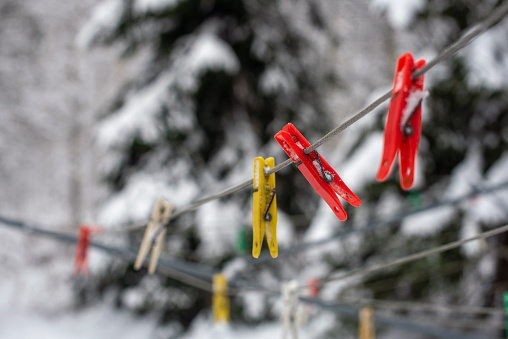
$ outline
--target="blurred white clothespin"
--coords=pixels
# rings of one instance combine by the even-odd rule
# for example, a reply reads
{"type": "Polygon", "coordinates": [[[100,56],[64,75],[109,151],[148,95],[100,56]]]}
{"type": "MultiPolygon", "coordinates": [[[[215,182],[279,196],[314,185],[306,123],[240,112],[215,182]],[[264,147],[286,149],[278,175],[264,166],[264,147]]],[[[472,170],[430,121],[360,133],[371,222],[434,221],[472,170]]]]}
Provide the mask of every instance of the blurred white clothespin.
{"type": "Polygon", "coordinates": [[[152,238],[155,234],[159,225],[163,226],[167,224],[171,215],[172,209],[172,204],[158,199],[153,209],[151,219],[147,226],[136,260],[134,266],[134,270],[139,270],[143,264],[143,263],[151,248],[151,253],[148,271],[151,275],[154,273],[157,265],[158,259],[162,251],[166,232],[165,227],[160,231],[157,236],[154,243],[152,245],[152,238]]]}
{"type": "Polygon", "coordinates": [[[299,295],[299,286],[297,280],[292,280],[287,282],[283,282],[281,286],[282,292],[282,309],[281,313],[282,331],[282,339],[286,339],[290,330],[293,334],[293,338],[298,339],[298,327],[297,310],[299,295]]]}

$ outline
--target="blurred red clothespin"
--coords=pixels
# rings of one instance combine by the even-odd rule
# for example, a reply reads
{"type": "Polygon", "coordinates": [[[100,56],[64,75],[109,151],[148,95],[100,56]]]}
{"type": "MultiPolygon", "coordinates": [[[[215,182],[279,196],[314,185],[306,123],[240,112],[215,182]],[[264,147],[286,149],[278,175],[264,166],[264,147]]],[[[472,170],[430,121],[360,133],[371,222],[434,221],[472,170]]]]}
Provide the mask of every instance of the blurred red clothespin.
{"type": "Polygon", "coordinates": [[[309,296],[313,298],[317,296],[318,295],[321,288],[321,284],[319,280],[317,278],[313,278],[309,280],[307,284],[309,289],[308,288],[308,292],[309,296]]]}
{"type": "Polygon", "coordinates": [[[88,276],[88,250],[91,240],[91,233],[101,233],[105,230],[101,227],[96,227],[84,225],[80,225],[79,232],[78,240],[75,255],[75,261],[74,266],[73,275],[77,275],[80,274],[84,276],[88,276]]]}
{"type": "Polygon", "coordinates": [[[426,94],[423,89],[424,79],[423,75],[416,79],[412,80],[412,72],[421,68],[425,65],[425,60],[421,59],[414,63],[413,56],[409,53],[405,53],[398,60],[392,93],[393,97],[390,104],[384,132],[384,142],[383,153],[380,166],[377,175],[377,181],[385,181],[392,169],[396,155],[399,153],[399,171],[401,180],[400,184],[402,189],[407,190],[413,186],[415,162],[421,133],[421,104],[426,94]]]}
{"type": "MultiPolygon", "coordinates": [[[[312,278],[307,281],[307,285],[308,289],[307,292],[307,296],[311,298],[316,298],[318,295],[321,289],[321,284],[320,280],[316,278],[312,278]]],[[[314,305],[310,304],[305,304],[303,309],[303,313],[302,318],[305,324],[308,320],[309,316],[312,312],[314,309],[314,305]]]]}
{"type": "Polygon", "coordinates": [[[283,129],[276,134],[275,138],[314,189],[325,201],[333,211],[339,220],[343,221],[347,219],[346,213],[340,201],[337,196],[337,194],[351,204],[356,207],[360,206],[361,202],[359,198],[350,190],[332,167],[315,151],[305,154],[304,150],[311,146],[311,145],[292,123],[288,123],[283,129]]]}

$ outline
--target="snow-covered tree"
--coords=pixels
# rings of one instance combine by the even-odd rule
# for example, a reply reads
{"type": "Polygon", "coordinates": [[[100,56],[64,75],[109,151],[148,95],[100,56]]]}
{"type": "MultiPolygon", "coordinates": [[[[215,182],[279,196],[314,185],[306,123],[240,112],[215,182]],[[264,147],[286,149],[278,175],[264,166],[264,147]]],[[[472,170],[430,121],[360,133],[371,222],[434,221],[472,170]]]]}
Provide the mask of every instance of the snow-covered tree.
{"type": "MultiPolygon", "coordinates": [[[[83,46],[116,45],[124,49],[123,57],[142,54],[146,59],[146,65],[135,78],[124,86],[117,98],[98,123],[98,141],[105,150],[103,171],[113,193],[103,211],[102,221],[107,225],[123,224],[147,219],[156,198],[161,197],[173,202],[178,207],[248,178],[251,174],[255,155],[266,157],[282,153],[272,136],[288,122],[293,122],[312,141],[328,129],[330,120],[326,110],[325,90],[338,83],[329,67],[327,53],[336,42],[326,23],[319,3],[300,1],[282,1],[120,0],[107,0],[97,7],[88,23],[81,31],[77,41],[83,46]]],[[[250,224],[251,191],[245,190],[228,198],[205,205],[196,212],[177,219],[168,229],[167,255],[221,268],[226,260],[234,256],[237,234],[250,224]]],[[[141,277],[121,268],[113,274],[106,272],[101,284],[121,286],[118,302],[141,312],[157,309],[166,321],[176,320],[185,327],[204,306],[210,304],[210,295],[194,295],[194,290],[175,281],[141,277]]],[[[284,215],[300,215],[298,224],[306,228],[319,199],[298,172],[292,171],[277,178],[277,185],[288,189],[277,191],[279,218],[280,245],[291,241],[293,232],[292,221],[284,215]]],[[[138,234],[129,239],[131,246],[136,247],[141,242],[138,234]]]]}
{"type": "MultiPolygon", "coordinates": [[[[337,90],[337,98],[359,93],[343,89],[355,85],[353,77],[339,83],[329,58],[340,34],[331,28],[352,26],[332,25],[327,2],[289,1],[107,0],[97,8],[77,39],[83,46],[114,45],[124,49],[123,57],[143,54],[147,65],[124,87],[98,124],[99,141],[106,151],[102,167],[112,192],[101,217],[104,224],[121,224],[147,219],[155,198],[162,196],[179,206],[244,180],[252,170],[252,158],[283,153],[271,137],[288,122],[292,122],[312,141],[330,128],[329,95],[337,90]]],[[[502,182],[508,164],[506,138],[508,99],[506,22],[502,22],[448,61],[426,74],[429,96],[424,102],[423,127],[415,187],[410,193],[400,190],[397,172],[385,183],[374,182],[380,159],[386,105],[349,128],[340,139],[340,145],[327,161],[342,164],[336,170],[362,200],[361,208],[347,208],[349,221],[341,224],[295,169],[277,174],[279,217],[280,246],[294,244],[305,231],[304,241],[322,239],[342,228],[360,227],[368,221],[392,217],[410,209],[440,199],[457,197],[478,187],[502,182]]],[[[245,271],[239,276],[275,286],[279,279],[298,276],[300,282],[388,260],[474,234],[506,222],[507,216],[493,201],[508,203],[508,196],[501,191],[493,195],[484,195],[457,206],[448,206],[415,215],[373,232],[356,234],[321,247],[245,271]]],[[[323,287],[322,298],[366,297],[492,306],[500,304],[500,294],[493,291],[495,281],[502,281],[504,262],[496,259],[498,238],[466,245],[462,248],[381,273],[323,287]]],[[[384,13],[392,27],[382,32],[387,52],[355,51],[338,56],[342,68],[363,68],[362,82],[389,85],[392,69],[378,76],[371,71],[387,55],[394,70],[397,57],[409,49],[417,57],[432,58],[494,9],[498,2],[481,3],[449,1],[391,1],[373,0],[372,12],[384,13]],[[355,60],[344,60],[344,55],[356,55],[355,60]]],[[[168,230],[166,255],[229,270],[236,264],[234,246],[238,231],[250,223],[250,192],[246,190],[226,199],[205,205],[196,212],[177,219],[168,230]]],[[[210,297],[174,281],[132,272],[130,268],[115,265],[100,274],[99,291],[115,285],[118,303],[139,312],[158,312],[164,321],[175,324],[175,333],[188,326],[199,312],[209,307],[210,297]]],[[[276,316],[272,301],[253,292],[233,301],[234,318],[257,321],[276,316]]],[[[316,336],[339,332],[344,336],[355,336],[356,326],[343,321],[335,322],[319,314],[312,320],[320,326],[316,336]]],[[[436,325],[449,326],[449,317],[430,318],[436,325]]],[[[141,239],[135,234],[127,240],[135,248],[141,239]]],[[[350,29],[360,31],[372,23],[368,22],[350,29]]],[[[366,102],[373,97],[372,93],[363,93],[366,102]]],[[[354,8],[358,2],[345,2],[354,8]]]]}
{"type": "MultiPolygon", "coordinates": [[[[424,100],[423,129],[417,165],[417,177],[415,187],[409,192],[400,190],[398,168],[394,169],[389,180],[380,184],[375,181],[376,173],[381,158],[382,134],[386,117],[387,104],[343,133],[349,144],[349,151],[344,162],[345,180],[357,182],[357,195],[362,198],[362,208],[352,211],[355,226],[359,227],[371,220],[386,219],[433,202],[458,197],[480,188],[506,182],[508,166],[507,138],[508,116],[508,67],[508,20],[504,20],[456,55],[426,75],[426,87],[430,95],[424,100]]],[[[506,236],[469,243],[458,249],[371,275],[347,281],[337,290],[337,284],[326,287],[324,291],[345,300],[352,297],[418,301],[440,304],[455,304],[500,307],[502,303],[502,291],[506,289],[506,260],[500,256],[506,243],[506,236]]],[[[455,240],[470,237],[488,229],[506,224],[508,216],[508,192],[504,190],[494,194],[482,195],[458,205],[446,206],[416,214],[382,228],[377,231],[352,235],[341,243],[340,250],[329,248],[322,257],[328,263],[322,270],[340,272],[390,260],[455,240]]],[[[401,17],[400,2],[375,1],[376,8],[381,8],[392,25],[397,46],[397,56],[409,50],[418,58],[424,57],[429,60],[468,31],[472,26],[488,16],[500,2],[494,1],[486,2],[430,1],[407,2],[410,9],[401,17]]],[[[454,326],[449,316],[435,316],[414,311],[407,313],[415,319],[423,318],[441,326],[454,326]]],[[[316,219],[308,230],[307,239],[316,239],[316,234],[333,233],[324,221],[316,219]]],[[[492,335],[498,331],[494,325],[489,331],[492,335]]]]}

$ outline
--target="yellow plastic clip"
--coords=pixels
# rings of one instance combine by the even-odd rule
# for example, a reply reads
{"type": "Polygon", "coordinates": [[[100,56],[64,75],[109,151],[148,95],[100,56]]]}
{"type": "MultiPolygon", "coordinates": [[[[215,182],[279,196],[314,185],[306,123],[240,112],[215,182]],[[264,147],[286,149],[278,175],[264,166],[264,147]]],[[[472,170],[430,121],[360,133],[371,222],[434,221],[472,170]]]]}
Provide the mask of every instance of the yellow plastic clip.
{"type": "Polygon", "coordinates": [[[360,310],[359,333],[359,339],[375,339],[375,335],[373,319],[373,309],[370,307],[364,307],[360,310]]]}
{"type": "Polygon", "coordinates": [[[213,293],[214,291],[213,300],[213,309],[214,323],[218,323],[223,322],[230,323],[230,306],[228,296],[227,297],[228,284],[226,276],[223,274],[216,274],[213,278],[213,293]]]}
{"type": "Polygon", "coordinates": [[[277,216],[275,180],[275,173],[265,177],[265,169],[272,169],[274,166],[274,157],[265,159],[257,156],[254,160],[254,171],[253,186],[254,190],[253,197],[253,211],[252,215],[253,229],[253,245],[252,254],[255,258],[259,257],[264,236],[265,230],[269,249],[272,257],[278,257],[278,251],[276,234],[277,216]]]}
{"type": "MultiPolygon", "coordinates": [[[[134,266],[134,270],[139,270],[143,264],[152,246],[151,241],[158,226],[167,224],[171,215],[172,209],[172,203],[163,202],[161,199],[158,199],[152,211],[151,219],[146,228],[138,253],[134,266]]],[[[166,232],[165,228],[160,231],[155,240],[151,253],[148,271],[151,275],[154,273],[157,265],[158,259],[163,249],[164,241],[166,232]]]]}

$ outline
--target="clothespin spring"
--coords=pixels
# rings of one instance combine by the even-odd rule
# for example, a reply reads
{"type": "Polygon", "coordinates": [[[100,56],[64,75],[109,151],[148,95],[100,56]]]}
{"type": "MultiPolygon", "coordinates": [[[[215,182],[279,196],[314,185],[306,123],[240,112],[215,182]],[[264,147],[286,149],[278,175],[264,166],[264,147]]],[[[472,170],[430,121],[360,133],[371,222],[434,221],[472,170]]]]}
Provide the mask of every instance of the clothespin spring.
{"type": "Polygon", "coordinates": [[[318,152],[315,149],[314,152],[316,156],[323,179],[326,183],[329,183],[333,181],[333,176],[331,173],[324,171],[318,152]]]}
{"type": "Polygon", "coordinates": [[[270,200],[269,202],[266,206],[263,218],[266,221],[270,221],[272,220],[272,216],[269,212],[269,210],[275,197],[276,191],[275,187],[270,193],[270,200]]]}
{"type": "Polygon", "coordinates": [[[411,112],[408,116],[406,121],[402,129],[402,131],[405,137],[407,137],[413,134],[413,128],[410,124],[411,117],[415,114],[418,108],[422,103],[423,102],[423,98],[421,99],[420,99],[418,103],[411,112]]]}

